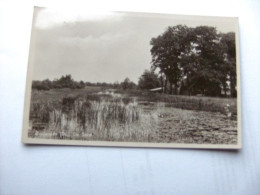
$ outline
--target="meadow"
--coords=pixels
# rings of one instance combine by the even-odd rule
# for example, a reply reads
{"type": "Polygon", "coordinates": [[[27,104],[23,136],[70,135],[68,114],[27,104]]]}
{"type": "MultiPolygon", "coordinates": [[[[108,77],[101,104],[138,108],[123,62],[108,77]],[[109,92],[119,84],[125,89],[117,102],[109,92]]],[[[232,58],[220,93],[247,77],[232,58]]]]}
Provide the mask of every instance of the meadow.
{"type": "Polygon", "coordinates": [[[103,141],[149,142],[194,143],[232,144],[237,142],[236,98],[219,98],[188,96],[178,96],[155,93],[138,90],[111,90],[99,87],[87,87],[83,89],[53,89],[46,91],[32,90],[30,110],[30,122],[29,137],[39,138],[103,141]],[[227,104],[229,105],[227,111],[227,104]]]}

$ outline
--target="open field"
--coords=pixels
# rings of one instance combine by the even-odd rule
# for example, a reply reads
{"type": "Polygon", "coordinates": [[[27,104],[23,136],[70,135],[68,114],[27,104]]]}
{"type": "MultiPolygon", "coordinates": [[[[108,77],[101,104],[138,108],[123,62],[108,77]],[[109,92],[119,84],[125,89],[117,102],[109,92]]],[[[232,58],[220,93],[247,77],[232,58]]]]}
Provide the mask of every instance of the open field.
{"type": "Polygon", "coordinates": [[[184,96],[177,96],[161,94],[152,94],[148,92],[138,91],[111,91],[97,87],[87,87],[84,89],[54,89],[47,91],[43,91],[33,90],[30,112],[30,122],[29,137],[56,139],[61,139],[111,141],[122,141],[166,143],[200,143],[223,144],[235,144],[237,140],[236,99],[184,96]],[[229,110],[230,116],[227,115],[226,104],[230,105],[229,110]]]}

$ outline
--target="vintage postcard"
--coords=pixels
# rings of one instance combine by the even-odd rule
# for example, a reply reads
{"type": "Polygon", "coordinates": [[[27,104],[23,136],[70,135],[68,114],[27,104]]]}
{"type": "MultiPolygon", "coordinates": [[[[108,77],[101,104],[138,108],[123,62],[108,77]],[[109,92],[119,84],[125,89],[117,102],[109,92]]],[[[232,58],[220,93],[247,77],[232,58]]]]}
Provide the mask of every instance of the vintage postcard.
{"type": "Polygon", "coordinates": [[[32,26],[30,49],[27,78],[22,139],[23,143],[32,144],[50,144],[102,146],[144,147],[241,149],[241,107],[239,49],[238,18],[222,17],[189,16],[179,15],[119,12],[75,12],[35,7],[32,26]]]}

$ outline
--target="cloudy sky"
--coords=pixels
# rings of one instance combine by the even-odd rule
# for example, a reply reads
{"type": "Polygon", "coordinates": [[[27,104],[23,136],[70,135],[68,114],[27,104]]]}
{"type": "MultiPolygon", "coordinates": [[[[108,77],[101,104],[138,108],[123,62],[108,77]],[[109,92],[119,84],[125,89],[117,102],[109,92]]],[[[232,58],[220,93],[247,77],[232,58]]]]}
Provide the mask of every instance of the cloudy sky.
{"type": "Polygon", "coordinates": [[[33,80],[42,80],[48,78],[52,80],[66,74],[71,74],[74,79],[78,81],[80,80],[94,82],[106,82],[113,83],[116,81],[122,82],[127,76],[132,81],[137,83],[139,78],[145,69],[149,69],[151,65],[150,42],[151,38],[156,37],[165,31],[166,27],[182,24],[192,27],[203,25],[216,26],[218,31],[225,32],[235,31],[236,27],[233,20],[228,18],[222,19],[210,17],[187,17],[172,15],[129,13],[114,12],[106,13],[89,12],[81,14],[67,10],[54,10],[39,8],[35,8],[30,54],[33,59],[30,64],[33,68],[33,80]]]}

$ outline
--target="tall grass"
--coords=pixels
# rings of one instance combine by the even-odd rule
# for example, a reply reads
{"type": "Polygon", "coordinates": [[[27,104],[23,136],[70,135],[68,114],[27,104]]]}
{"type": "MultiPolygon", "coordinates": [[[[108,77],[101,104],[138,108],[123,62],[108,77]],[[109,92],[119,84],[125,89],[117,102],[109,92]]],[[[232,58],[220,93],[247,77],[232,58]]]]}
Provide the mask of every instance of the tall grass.
{"type": "Polygon", "coordinates": [[[30,133],[31,136],[42,137],[47,138],[68,139],[105,140],[108,141],[149,141],[149,137],[151,128],[142,128],[142,126],[146,124],[145,117],[141,120],[143,115],[142,110],[134,100],[130,98],[113,98],[106,96],[98,96],[93,94],[84,98],[80,97],[67,97],[63,98],[60,104],[53,104],[49,102],[45,103],[32,103],[30,117],[32,124],[31,132],[36,134],[30,133]],[[41,125],[45,124],[43,131],[34,131],[37,127],[37,125],[41,125]]]}

